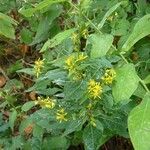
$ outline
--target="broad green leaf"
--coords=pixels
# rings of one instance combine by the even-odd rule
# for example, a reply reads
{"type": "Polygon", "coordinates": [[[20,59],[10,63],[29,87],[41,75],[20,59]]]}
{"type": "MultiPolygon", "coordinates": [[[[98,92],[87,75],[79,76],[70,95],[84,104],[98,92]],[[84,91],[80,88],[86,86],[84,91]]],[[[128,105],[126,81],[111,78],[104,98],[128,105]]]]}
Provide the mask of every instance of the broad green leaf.
{"type": "Polygon", "coordinates": [[[47,85],[49,85],[49,81],[47,80],[40,80],[42,81],[37,81],[34,85],[25,91],[26,92],[36,91],[40,91],[45,89],[46,90],[47,89],[47,85]]]}
{"type": "Polygon", "coordinates": [[[80,6],[83,12],[86,12],[90,6],[91,2],[91,0],[81,0],[80,2],[80,6]]]}
{"type": "Polygon", "coordinates": [[[17,25],[17,22],[12,18],[0,12],[0,20],[4,20],[4,21],[14,25],[17,25]]]}
{"type": "Polygon", "coordinates": [[[139,79],[137,75],[133,64],[126,64],[116,70],[116,74],[117,74],[115,81],[115,83],[112,88],[113,96],[114,96],[114,100],[117,102],[124,101],[128,101],[131,96],[137,88],[138,87],[139,79]]]}
{"type": "Polygon", "coordinates": [[[10,114],[9,119],[9,124],[12,131],[13,131],[15,121],[17,117],[17,111],[16,110],[12,110],[14,111],[10,114]]]}
{"type": "Polygon", "coordinates": [[[23,68],[24,67],[22,62],[19,60],[15,62],[16,63],[11,64],[7,70],[7,74],[10,75],[14,74],[15,72],[16,74],[16,71],[23,68]]]}
{"type": "Polygon", "coordinates": [[[33,101],[30,101],[26,103],[22,106],[22,111],[27,111],[31,109],[32,107],[36,105],[37,104],[33,101]]]}
{"type": "Polygon", "coordinates": [[[0,126],[0,133],[4,132],[10,127],[9,124],[10,123],[6,123],[0,126]]]}
{"type": "Polygon", "coordinates": [[[135,43],[144,37],[150,34],[150,14],[146,15],[140,19],[139,20],[136,24],[132,32],[128,38],[127,40],[122,47],[121,51],[124,52],[128,51],[135,43]]]}
{"type": "Polygon", "coordinates": [[[150,82],[150,75],[148,75],[144,80],[145,84],[149,84],[150,82]]]}
{"type": "Polygon", "coordinates": [[[32,42],[33,34],[29,29],[25,28],[23,28],[20,32],[21,39],[20,37],[21,41],[22,42],[26,44],[30,44],[32,42]]]}
{"type": "Polygon", "coordinates": [[[91,56],[93,58],[98,58],[106,55],[106,54],[110,48],[113,42],[113,36],[108,34],[93,34],[91,35],[89,41],[91,45],[92,43],[91,56]]]}
{"type": "Polygon", "coordinates": [[[115,23],[114,29],[113,27],[112,30],[111,34],[116,35],[114,36],[119,36],[126,35],[128,32],[130,28],[130,22],[126,19],[122,18],[124,19],[121,19],[115,23]]]}
{"type": "Polygon", "coordinates": [[[33,68],[23,68],[25,69],[18,70],[17,73],[24,73],[30,75],[34,75],[35,73],[33,68]]]}
{"type": "Polygon", "coordinates": [[[101,131],[105,130],[104,129],[103,125],[99,120],[95,120],[96,126],[97,129],[101,131]]]}
{"type": "Polygon", "coordinates": [[[44,142],[43,143],[43,149],[48,150],[46,149],[56,150],[60,150],[58,149],[64,150],[68,149],[69,144],[68,140],[64,137],[58,136],[60,137],[51,137],[45,138],[44,142]]]}
{"type": "Polygon", "coordinates": [[[129,135],[130,133],[131,140],[135,149],[136,150],[150,150],[150,93],[147,93],[141,103],[136,107],[132,110],[129,116],[128,121],[129,135]]]}
{"type": "Polygon", "coordinates": [[[85,120],[79,119],[75,119],[77,120],[72,120],[69,122],[68,123],[66,127],[66,129],[63,135],[64,136],[69,134],[75,131],[81,126],[83,125],[86,120],[85,118],[85,120]]]}
{"type": "Polygon", "coordinates": [[[99,148],[101,136],[102,136],[102,132],[96,128],[91,125],[89,125],[84,129],[83,134],[83,139],[85,147],[85,150],[97,150],[99,148]]]}
{"type": "Polygon", "coordinates": [[[46,15],[42,17],[39,23],[36,34],[34,38],[32,43],[29,45],[34,45],[41,42],[42,41],[48,39],[49,35],[51,35],[50,29],[52,28],[54,19],[58,17],[62,11],[62,9],[61,5],[55,5],[51,6],[49,11],[45,14],[46,15]]]}
{"type": "Polygon", "coordinates": [[[139,10],[138,10],[140,14],[144,15],[146,11],[147,7],[146,9],[147,5],[147,0],[137,0],[137,5],[139,10]]]}
{"type": "Polygon", "coordinates": [[[0,35],[2,35],[8,38],[15,39],[15,30],[13,26],[13,25],[17,25],[16,21],[14,20],[10,17],[2,13],[0,13],[0,35]]]}
{"type": "Polygon", "coordinates": [[[51,39],[50,39],[45,43],[40,52],[43,52],[47,50],[47,48],[52,48],[60,44],[66,39],[71,36],[71,35],[75,30],[75,28],[71,29],[69,29],[59,33],[51,39]]]}
{"type": "Polygon", "coordinates": [[[44,77],[40,77],[38,80],[38,81],[47,79],[52,80],[62,79],[66,79],[67,75],[68,74],[64,71],[59,69],[53,69],[55,70],[51,70],[46,73],[44,77]]]}
{"type": "MultiPolygon", "coordinates": [[[[24,88],[24,86],[22,82],[16,79],[12,79],[10,80],[6,83],[6,84],[3,89],[7,91],[10,91],[15,88],[16,89],[20,89],[24,88]]],[[[10,96],[9,94],[8,96],[10,96]]]]}
{"type": "Polygon", "coordinates": [[[35,137],[42,138],[44,131],[45,130],[41,127],[37,125],[35,125],[33,129],[33,136],[35,137]]]}
{"type": "Polygon", "coordinates": [[[47,7],[52,5],[53,4],[66,1],[67,0],[45,0],[41,2],[38,4],[34,6],[36,7],[32,8],[24,9],[22,8],[19,12],[26,17],[30,17],[34,15],[34,13],[36,13],[38,11],[45,9],[47,7]]]}
{"type": "Polygon", "coordinates": [[[20,136],[22,135],[17,135],[19,136],[14,136],[12,139],[12,144],[10,148],[12,150],[21,149],[24,141],[23,139],[24,138],[20,136]]]}
{"type": "Polygon", "coordinates": [[[139,83],[138,87],[133,94],[134,95],[138,97],[143,98],[146,93],[146,91],[144,87],[140,84],[139,83]]]}
{"type": "Polygon", "coordinates": [[[127,2],[125,1],[121,1],[123,2],[120,2],[115,5],[108,10],[101,21],[98,25],[98,27],[100,30],[103,26],[108,17],[121,5],[127,2]]]}

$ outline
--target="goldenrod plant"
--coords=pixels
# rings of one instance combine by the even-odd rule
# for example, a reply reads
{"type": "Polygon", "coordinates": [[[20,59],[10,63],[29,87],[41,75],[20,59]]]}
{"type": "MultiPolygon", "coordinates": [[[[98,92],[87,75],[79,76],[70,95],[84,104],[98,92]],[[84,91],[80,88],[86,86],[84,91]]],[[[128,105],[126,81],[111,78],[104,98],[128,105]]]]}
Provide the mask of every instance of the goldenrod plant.
{"type": "MultiPolygon", "coordinates": [[[[76,0],[40,0],[12,1],[6,0],[6,2],[0,0],[0,39],[0,51],[2,51],[2,56],[7,53],[8,58],[3,60],[8,61],[6,67],[10,67],[5,71],[0,72],[6,79],[3,87],[0,86],[0,149],[5,150],[40,150],[59,150],[82,149],[89,150],[110,149],[102,146],[108,141],[117,136],[122,137],[132,142],[132,149],[139,150],[150,150],[150,74],[150,35],[150,3],[146,0],[76,0]],[[13,58],[18,60],[12,65],[11,63],[13,58]],[[16,51],[22,54],[15,58],[16,51]],[[12,58],[10,60],[11,51],[14,46],[12,58]],[[4,47],[9,44],[9,47],[4,47]]],[[[114,149],[118,149],[117,144],[114,149]]]]}

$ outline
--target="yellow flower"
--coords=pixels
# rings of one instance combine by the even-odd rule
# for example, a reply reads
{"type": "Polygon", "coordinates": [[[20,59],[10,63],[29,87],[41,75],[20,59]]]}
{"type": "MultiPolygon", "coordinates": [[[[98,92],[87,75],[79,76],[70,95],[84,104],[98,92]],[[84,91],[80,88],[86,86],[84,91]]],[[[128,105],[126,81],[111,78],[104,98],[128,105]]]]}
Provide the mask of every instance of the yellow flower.
{"type": "Polygon", "coordinates": [[[93,106],[92,107],[92,103],[90,103],[87,105],[87,109],[90,110],[91,110],[93,106]]]}
{"type": "Polygon", "coordinates": [[[66,64],[66,68],[70,71],[68,72],[74,71],[75,67],[75,60],[74,56],[70,55],[72,56],[69,56],[65,62],[66,64]]]}
{"type": "Polygon", "coordinates": [[[81,73],[77,70],[77,62],[80,62],[86,59],[88,57],[82,53],[77,56],[73,55],[72,55],[67,58],[65,62],[66,66],[65,68],[68,69],[69,73],[75,73],[76,75],[80,75],[81,77],[81,73]]]}
{"type": "Polygon", "coordinates": [[[71,38],[74,44],[78,43],[79,37],[77,33],[73,33],[71,38]]]}
{"type": "Polygon", "coordinates": [[[41,73],[41,71],[44,66],[44,60],[40,60],[40,57],[39,59],[35,61],[34,69],[36,74],[37,79],[38,78],[40,73],[41,73]]]}
{"type": "Polygon", "coordinates": [[[100,95],[102,94],[102,88],[99,82],[93,81],[95,80],[90,80],[88,84],[88,92],[90,97],[95,99],[95,98],[99,97],[100,99],[100,95]]]}
{"type": "Polygon", "coordinates": [[[90,117],[90,124],[94,127],[96,127],[96,122],[94,118],[95,117],[90,117]]]}
{"type": "Polygon", "coordinates": [[[111,22],[112,22],[112,21],[114,17],[113,15],[110,16],[106,19],[111,22]]]}
{"type": "Polygon", "coordinates": [[[83,72],[77,71],[75,73],[74,71],[73,80],[78,81],[82,79],[85,75],[86,74],[81,73],[83,72]]]}
{"type": "Polygon", "coordinates": [[[116,76],[116,73],[114,69],[107,69],[103,77],[102,76],[102,80],[103,80],[105,84],[112,84],[113,81],[116,76]]]}
{"type": "Polygon", "coordinates": [[[79,54],[77,59],[76,62],[78,61],[82,61],[86,59],[88,56],[83,54],[82,52],[81,54],[79,54]]]}
{"type": "Polygon", "coordinates": [[[118,16],[118,13],[116,11],[115,13],[107,18],[108,21],[112,22],[114,19],[115,18],[119,17],[118,16]]]}
{"type": "Polygon", "coordinates": [[[96,80],[91,79],[88,84],[89,85],[88,89],[90,90],[91,89],[94,87],[96,82],[94,81],[96,80]]]}
{"type": "Polygon", "coordinates": [[[42,108],[46,108],[53,109],[55,107],[55,103],[56,101],[48,97],[44,99],[43,99],[39,97],[38,96],[38,101],[35,102],[40,105],[42,108]]]}
{"type": "Polygon", "coordinates": [[[56,120],[57,120],[61,123],[63,121],[67,121],[67,117],[66,119],[67,114],[63,108],[61,108],[61,109],[57,111],[56,116],[56,120]]]}
{"type": "Polygon", "coordinates": [[[82,36],[86,39],[87,38],[89,34],[88,35],[88,30],[86,29],[85,28],[82,32],[82,36]]]}

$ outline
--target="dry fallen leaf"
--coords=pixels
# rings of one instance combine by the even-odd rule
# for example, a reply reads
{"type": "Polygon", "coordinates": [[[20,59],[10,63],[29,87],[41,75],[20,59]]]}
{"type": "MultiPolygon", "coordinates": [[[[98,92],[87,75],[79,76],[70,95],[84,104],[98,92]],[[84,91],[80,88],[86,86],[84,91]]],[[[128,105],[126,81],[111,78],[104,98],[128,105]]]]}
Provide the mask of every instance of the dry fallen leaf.
{"type": "Polygon", "coordinates": [[[31,134],[32,133],[34,124],[30,124],[24,129],[24,133],[27,135],[31,134]]]}
{"type": "Polygon", "coordinates": [[[29,96],[31,100],[36,100],[36,92],[33,91],[29,93],[29,96]]]}
{"type": "Polygon", "coordinates": [[[5,77],[1,76],[0,77],[0,88],[4,86],[6,82],[6,81],[5,77]]]}

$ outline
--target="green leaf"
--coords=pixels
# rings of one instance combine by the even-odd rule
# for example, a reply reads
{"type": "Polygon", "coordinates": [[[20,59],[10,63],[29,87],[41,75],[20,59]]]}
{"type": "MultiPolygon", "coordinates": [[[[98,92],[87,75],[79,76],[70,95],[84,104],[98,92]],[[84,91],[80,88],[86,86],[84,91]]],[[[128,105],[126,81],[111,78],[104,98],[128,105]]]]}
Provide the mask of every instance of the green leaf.
{"type": "Polygon", "coordinates": [[[23,9],[22,8],[19,12],[26,17],[30,17],[34,15],[35,12],[36,14],[36,12],[44,9],[49,6],[51,6],[53,4],[61,2],[64,2],[66,0],[45,0],[43,1],[38,4],[33,8],[23,9]]]}
{"type": "Polygon", "coordinates": [[[136,107],[132,110],[129,116],[128,121],[129,135],[130,133],[131,140],[135,149],[136,150],[150,150],[150,93],[147,93],[142,102],[136,107]]]}
{"type": "Polygon", "coordinates": [[[130,26],[130,22],[127,20],[123,18],[124,19],[121,19],[115,23],[114,29],[113,27],[112,30],[112,34],[116,36],[120,36],[125,35],[128,33],[130,26]]]}
{"type": "Polygon", "coordinates": [[[25,28],[24,28],[20,31],[21,41],[22,42],[24,42],[26,44],[30,44],[32,42],[33,34],[29,29],[25,28]]]}
{"type": "Polygon", "coordinates": [[[146,9],[148,9],[145,7],[149,7],[147,5],[147,0],[137,0],[137,5],[139,13],[143,15],[146,13],[146,9]]]}
{"type": "Polygon", "coordinates": [[[38,125],[35,125],[33,129],[33,136],[38,138],[42,138],[44,131],[44,129],[38,125]]]}
{"type": "Polygon", "coordinates": [[[62,11],[62,9],[61,5],[54,5],[50,7],[50,11],[46,12],[45,16],[43,16],[39,23],[36,34],[32,43],[30,44],[33,45],[34,45],[41,42],[41,41],[46,40],[49,36],[49,35],[53,34],[50,31],[51,27],[52,28],[54,19],[58,17],[62,11]]]}
{"type": "Polygon", "coordinates": [[[11,24],[16,25],[17,25],[17,22],[12,18],[0,12],[0,20],[2,20],[11,24]]]}
{"type": "Polygon", "coordinates": [[[106,54],[110,48],[112,44],[113,40],[113,36],[108,34],[92,34],[90,37],[89,42],[92,44],[91,55],[92,58],[98,58],[106,55],[106,54]]]}
{"type": "Polygon", "coordinates": [[[17,25],[16,21],[14,20],[10,17],[2,13],[0,13],[0,35],[2,35],[8,38],[15,39],[15,30],[13,26],[13,25],[17,25]]]}
{"type": "Polygon", "coordinates": [[[121,1],[123,2],[120,2],[115,5],[108,10],[101,21],[98,25],[98,27],[100,30],[103,26],[108,17],[121,5],[127,2],[125,1],[121,1]]]}
{"type": "Polygon", "coordinates": [[[14,136],[12,139],[12,144],[10,148],[12,150],[21,149],[24,141],[23,138],[23,136],[22,138],[20,134],[19,136],[14,136]]]}
{"type": "Polygon", "coordinates": [[[144,37],[150,34],[150,14],[146,15],[140,19],[139,20],[136,24],[132,32],[128,38],[127,40],[122,47],[121,51],[124,52],[128,51],[135,43],[144,37]]]}
{"type": "Polygon", "coordinates": [[[99,120],[95,120],[96,126],[97,129],[101,131],[105,130],[104,129],[103,125],[99,120]]]}
{"type": "Polygon", "coordinates": [[[117,102],[124,101],[128,101],[131,96],[137,88],[138,87],[139,79],[137,75],[133,64],[126,64],[116,70],[116,74],[117,74],[115,81],[116,81],[112,88],[113,96],[114,96],[114,100],[117,102]]]}
{"type": "Polygon", "coordinates": [[[66,150],[68,148],[69,144],[68,140],[64,137],[58,136],[60,137],[50,137],[45,139],[43,143],[43,148],[42,149],[46,150],[50,148],[52,150],[57,150],[61,149],[62,150],[66,150]]]}
{"type": "Polygon", "coordinates": [[[138,97],[143,98],[146,93],[146,91],[144,87],[140,84],[139,83],[138,87],[133,94],[134,95],[138,97]]]}
{"type": "Polygon", "coordinates": [[[7,70],[7,74],[10,75],[14,74],[15,72],[16,74],[16,71],[23,68],[23,65],[21,61],[19,60],[15,62],[16,63],[11,64],[7,70]]]}
{"type": "Polygon", "coordinates": [[[10,127],[12,130],[13,131],[15,121],[17,117],[17,111],[16,110],[12,110],[14,111],[10,114],[9,119],[9,123],[10,127]]]}
{"type": "Polygon", "coordinates": [[[60,69],[53,69],[55,70],[51,70],[46,73],[45,76],[39,78],[38,81],[45,80],[46,79],[53,80],[62,79],[66,79],[67,75],[68,74],[64,71],[60,69]]]}
{"type": "Polygon", "coordinates": [[[17,71],[17,73],[24,73],[30,75],[34,75],[35,73],[33,68],[24,68],[22,69],[17,71]]]}
{"type": "Polygon", "coordinates": [[[45,43],[40,52],[44,52],[45,51],[49,48],[52,48],[60,44],[66,39],[69,37],[70,37],[70,36],[75,30],[75,28],[71,28],[73,29],[69,29],[59,33],[51,39],[50,39],[45,43]]]}
{"type": "Polygon", "coordinates": [[[0,126],[0,133],[4,132],[10,127],[9,124],[10,123],[6,123],[0,126]]]}
{"type": "Polygon", "coordinates": [[[63,135],[64,136],[69,134],[75,131],[81,126],[83,125],[86,120],[78,119],[74,120],[71,120],[70,123],[69,121],[66,127],[66,129],[63,135]]]}
{"type": "Polygon", "coordinates": [[[89,9],[91,2],[91,0],[83,0],[81,1],[80,2],[80,8],[81,8],[83,12],[85,12],[89,9]]]}
{"type": "Polygon", "coordinates": [[[26,103],[22,106],[21,110],[22,108],[22,111],[27,111],[31,109],[32,107],[36,105],[36,103],[34,101],[30,101],[26,103]]]}
{"type": "Polygon", "coordinates": [[[144,80],[145,84],[149,84],[150,82],[150,75],[148,75],[144,80]]]}
{"type": "MultiPolygon", "coordinates": [[[[16,79],[13,79],[9,80],[6,84],[3,89],[7,91],[10,91],[15,88],[16,89],[22,89],[24,86],[22,82],[16,79]]],[[[10,96],[9,94],[8,96],[10,96]]]]}
{"type": "Polygon", "coordinates": [[[101,136],[102,136],[102,132],[96,128],[90,125],[86,126],[86,127],[83,132],[83,139],[85,147],[86,150],[97,150],[99,148],[101,136]]]}

